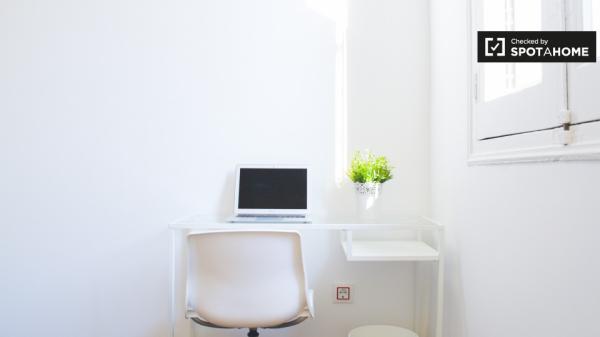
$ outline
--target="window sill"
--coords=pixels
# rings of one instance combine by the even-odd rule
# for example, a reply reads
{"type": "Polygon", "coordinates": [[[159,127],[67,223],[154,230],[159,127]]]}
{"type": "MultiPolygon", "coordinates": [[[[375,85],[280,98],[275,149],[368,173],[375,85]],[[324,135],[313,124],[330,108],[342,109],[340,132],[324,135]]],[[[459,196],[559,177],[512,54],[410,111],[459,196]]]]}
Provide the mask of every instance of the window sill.
{"type": "Polygon", "coordinates": [[[543,162],[572,161],[577,161],[600,160],[600,142],[588,142],[584,143],[577,143],[566,146],[560,145],[515,149],[502,151],[483,153],[470,153],[467,161],[470,166],[483,165],[494,165],[520,163],[543,162]]]}

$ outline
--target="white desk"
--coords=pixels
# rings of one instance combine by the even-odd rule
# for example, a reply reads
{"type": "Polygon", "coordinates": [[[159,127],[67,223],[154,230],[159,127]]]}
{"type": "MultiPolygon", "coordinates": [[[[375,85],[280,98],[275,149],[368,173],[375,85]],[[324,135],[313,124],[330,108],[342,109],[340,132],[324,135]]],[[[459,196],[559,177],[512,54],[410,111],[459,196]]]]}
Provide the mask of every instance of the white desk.
{"type": "MultiPolygon", "coordinates": [[[[442,337],[441,331],[443,315],[443,227],[426,218],[402,216],[390,216],[366,222],[357,220],[351,217],[312,216],[312,223],[308,224],[290,223],[230,223],[226,221],[227,216],[209,215],[196,215],[173,222],[169,227],[172,231],[172,262],[171,295],[172,337],[191,337],[191,322],[185,319],[185,274],[187,263],[187,253],[185,249],[185,239],[188,234],[201,231],[226,230],[314,230],[341,231],[341,245],[348,261],[433,261],[437,263],[436,304],[434,308],[436,320],[435,325],[435,337],[442,337]],[[356,239],[354,233],[359,231],[401,231],[413,234],[407,238],[388,240],[366,240],[356,239]],[[430,242],[425,241],[426,233],[430,233],[430,242]]],[[[418,326],[428,326],[427,317],[420,317],[416,309],[415,316],[419,322],[415,324],[416,330],[424,330],[418,326]]]]}

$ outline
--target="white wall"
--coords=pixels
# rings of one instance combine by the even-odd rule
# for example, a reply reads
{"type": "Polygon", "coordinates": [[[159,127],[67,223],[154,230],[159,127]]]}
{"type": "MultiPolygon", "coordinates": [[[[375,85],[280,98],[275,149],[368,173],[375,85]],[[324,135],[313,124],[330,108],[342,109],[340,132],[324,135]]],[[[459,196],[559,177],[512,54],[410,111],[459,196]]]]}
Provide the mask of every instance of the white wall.
{"type": "Polygon", "coordinates": [[[600,299],[600,269],[597,260],[597,238],[600,234],[598,210],[600,183],[600,162],[549,163],[467,167],[467,100],[467,5],[465,0],[449,1],[431,0],[431,75],[432,216],[448,227],[445,337],[524,337],[537,336],[554,337],[575,335],[585,337],[600,336],[600,328],[596,321],[600,299]]]}
{"type": "MultiPolygon", "coordinates": [[[[174,218],[197,212],[230,212],[233,193],[233,166],[240,162],[309,163],[314,169],[314,210],[344,212],[354,206],[349,185],[339,189],[334,182],[334,114],[335,26],[300,0],[153,1],[4,1],[0,2],[0,236],[0,336],[168,336],[169,332],[169,233],[165,225],[174,218]]],[[[428,102],[426,93],[426,43],[419,43],[411,53],[399,53],[402,40],[427,41],[427,3],[419,1],[380,1],[352,0],[350,14],[366,29],[377,23],[373,40],[361,38],[355,48],[368,41],[367,47],[382,50],[391,46],[397,72],[378,72],[372,77],[349,69],[349,77],[386,88],[382,94],[354,92],[348,133],[365,124],[354,144],[384,151],[398,168],[396,181],[385,192],[400,198],[397,210],[414,212],[426,209],[428,192],[423,188],[428,170],[424,154],[406,144],[427,144],[426,113],[428,102]],[[364,123],[363,113],[383,116],[386,120],[364,123]],[[408,133],[401,127],[409,115],[417,127],[408,133]],[[379,20],[385,13],[387,30],[379,20]],[[352,7],[367,11],[364,17],[352,7]],[[410,93],[403,91],[412,82],[410,93]]],[[[412,265],[345,263],[335,234],[311,234],[306,236],[310,281],[317,294],[317,320],[276,334],[289,335],[344,336],[350,327],[370,322],[412,324],[412,265]],[[334,281],[355,282],[357,292],[356,303],[347,306],[331,305],[331,286],[334,281]]],[[[361,67],[369,67],[381,60],[379,51],[370,55],[363,53],[358,60],[361,67]]],[[[393,65],[391,57],[384,64],[393,65]]]]}

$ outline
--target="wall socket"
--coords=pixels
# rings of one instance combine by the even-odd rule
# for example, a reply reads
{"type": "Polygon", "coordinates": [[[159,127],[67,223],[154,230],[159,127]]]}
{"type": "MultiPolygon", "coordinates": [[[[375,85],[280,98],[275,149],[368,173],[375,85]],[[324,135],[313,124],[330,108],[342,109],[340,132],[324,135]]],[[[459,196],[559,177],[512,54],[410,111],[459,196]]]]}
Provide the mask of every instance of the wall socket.
{"type": "Polygon", "coordinates": [[[352,303],[354,296],[354,289],[352,284],[344,283],[336,283],[333,288],[333,303],[352,303]]]}

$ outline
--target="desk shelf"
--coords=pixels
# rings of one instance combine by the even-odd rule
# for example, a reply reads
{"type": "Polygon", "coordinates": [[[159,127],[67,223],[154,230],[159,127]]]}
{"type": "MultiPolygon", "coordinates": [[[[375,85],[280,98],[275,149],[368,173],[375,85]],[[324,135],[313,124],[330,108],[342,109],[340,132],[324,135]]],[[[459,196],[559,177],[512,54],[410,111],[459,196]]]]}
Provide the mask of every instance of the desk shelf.
{"type": "Polygon", "coordinates": [[[352,242],[348,241],[343,241],[342,246],[348,261],[437,261],[439,258],[439,252],[424,242],[413,240],[409,241],[399,240],[353,240],[352,242]]]}

